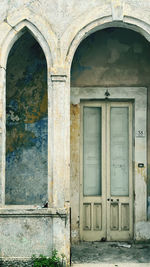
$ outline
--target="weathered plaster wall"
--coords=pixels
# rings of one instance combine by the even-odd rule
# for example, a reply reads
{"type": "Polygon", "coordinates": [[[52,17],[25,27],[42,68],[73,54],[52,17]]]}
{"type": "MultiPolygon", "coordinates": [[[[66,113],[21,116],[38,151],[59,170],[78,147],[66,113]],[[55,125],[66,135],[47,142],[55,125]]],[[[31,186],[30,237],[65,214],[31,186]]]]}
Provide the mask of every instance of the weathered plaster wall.
{"type": "Polygon", "coordinates": [[[17,257],[18,255],[22,258],[26,257],[30,257],[34,254],[38,255],[41,254],[47,255],[51,255],[52,247],[52,219],[48,217],[37,217],[30,219],[30,217],[14,218],[1,218],[1,224],[0,229],[1,233],[0,248],[0,257],[17,257]]]}
{"type": "Polygon", "coordinates": [[[48,120],[47,111],[48,113],[47,94],[47,70],[45,57],[40,46],[27,30],[14,45],[10,52],[7,65],[6,88],[6,171],[6,204],[20,204],[24,205],[33,204],[43,205],[48,199],[47,190],[47,155],[48,133],[47,128],[48,120]]]}
{"type": "MultiPolygon", "coordinates": [[[[80,42],[86,36],[92,32],[101,28],[116,24],[135,29],[150,40],[150,0],[145,1],[135,0],[83,0],[79,1],[73,0],[68,1],[64,0],[21,0],[0,0],[0,95],[0,170],[0,206],[5,207],[4,202],[4,184],[5,178],[4,169],[4,143],[5,130],[4,117],[5,107],[4,103],[5,93],[5,72],[8,52],[12,42],[16,40],[20,30],[25,26],[31,29],[46,55],[48,69],[49,115],[48,151],[49,161],[48,165],[49,169],[48,174],[49,203],[56,208],[59,206],[64,207],[69,207],[69,160],[70,162],[69,140],[69,79],[70,63],[72,59],[74,51],[80,42]]],[[[63,248],[69,260],[69,224],[67,228],[61,224],[61,219],[58,215],[52,227],[56,237],[53,240],[53,247],[63,248]],[[57,235],[58,229],[60,236],[57,235]]],[[[78,124],[75,115],[73,120],[75,125],[78,124]]],[[[75,224],[78,224],[78,218],[75,214],[75,224]]],[[[78,145],[76,142],[72,146],[77,149],[78,145]]],[[[76,180],[74,178],[74,186],[78,187],[76,180]]],[[[78,176],[76,167],[72,165],[72,171],[74,168],[78,176]]],[[[111,63],[116,56],[112,55],[111,63]]],[[[77,196],[74,195],[73,198],[78,201],[77,196]]],[[[80,133],[77,127],[75,132],[80,133]]],[[[20,220],[20,227],[22,224],[22,220],[20,220]]],[[[96,80],[99,84],[98,78],[96,80]]],[[[134,67],[130,69],[134,70],[134,67]]]]}
{"type": "MultiPolygon", "coordinates": [[[[51,256],[53,249],[57,249],[60,255],[63,254],[68,258],[69,242],[69,227],[70,229],[69,220],[69,214],[67,214],[65,209],[56,209],[51,208],[45,209],[40,208],[36,209],[30,209],[23,210],[25,209],[10,209],[8,210],[4,209],[0,209],[0,231],[1,235],[0,242],[0,259],[8,260],[8,262],[12,262],[12,266],[14,266],[13,261],[18,258],[18,260],[30,260],[30,257],[34,254],[38,256],[41,254],[51,256]]],[[[63,259],[66,260],[66,258],[63,259]]]]}
{"type": "MultiPolygon", "coordinates": [[[[142,36],[135,32],[121,28],[109,28],[104,30],[96,32],[88,37],[81,43],[76,52],[73,60],[71,74],[71,86],[74,87],[93,87],[100,86],[104,87],[119,86],[144,86],[150,89],[150,45],[142,36]]],[[[78,240],[79,222],[79,172],[80,164],[79,166],[80,128],[80,106],[71,104],[71,194],[72,216],[72,237],[74,242],[78,240]]],[[[150,144],[150,132],[149,130],[150,124],[148,124],[148,144],[150,144]]],[[[148,166],[150,166],[150,159],[149,148],[148,151],[148,166]]],[[[150,178],[148,184],[148,193],[150,196],[150,178]]],[[[148,92],[148,106],[150,106],[150,98],[148,92]]],[[[150,176],[149,169],[148,169],[148,173],[150,176]]]]}

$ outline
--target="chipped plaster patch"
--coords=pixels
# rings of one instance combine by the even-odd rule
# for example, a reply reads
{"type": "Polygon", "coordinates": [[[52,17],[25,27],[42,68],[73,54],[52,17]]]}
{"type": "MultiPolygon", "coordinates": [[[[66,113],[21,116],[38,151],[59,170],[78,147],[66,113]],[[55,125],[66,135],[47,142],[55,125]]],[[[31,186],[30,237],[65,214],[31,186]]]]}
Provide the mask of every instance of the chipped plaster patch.
{"type": "Polygon", "coordinates": [[[135,227],[136,239],[137,240],[149,240],[150,238],[150,222],[142,221],[140,222],[138,222],[135,227]]]}

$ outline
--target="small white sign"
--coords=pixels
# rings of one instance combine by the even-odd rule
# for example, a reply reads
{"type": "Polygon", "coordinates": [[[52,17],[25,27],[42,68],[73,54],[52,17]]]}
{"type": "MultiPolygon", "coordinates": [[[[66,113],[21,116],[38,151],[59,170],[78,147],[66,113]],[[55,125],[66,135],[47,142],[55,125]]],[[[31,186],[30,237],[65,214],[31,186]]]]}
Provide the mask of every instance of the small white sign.
{"type": "Polygon", "coordinates": [[[145,137],[145,132],[142,130],[138,130],[136,133],[136,137],[143,138],[145,137]]]}

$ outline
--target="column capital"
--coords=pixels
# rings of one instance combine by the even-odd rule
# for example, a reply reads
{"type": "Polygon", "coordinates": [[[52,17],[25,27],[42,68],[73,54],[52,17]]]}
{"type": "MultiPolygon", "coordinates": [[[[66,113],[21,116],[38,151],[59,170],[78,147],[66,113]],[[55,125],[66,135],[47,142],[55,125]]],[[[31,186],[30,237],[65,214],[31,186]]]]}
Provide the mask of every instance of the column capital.
{"type": "Polygon", "coordinates": [[[60,66],[56,65],[54,66],[50,69],[50,73],[51,81],[54,82],[66,82],[68,76],[68,72],[66,66],[58,65],[60,66]]]}

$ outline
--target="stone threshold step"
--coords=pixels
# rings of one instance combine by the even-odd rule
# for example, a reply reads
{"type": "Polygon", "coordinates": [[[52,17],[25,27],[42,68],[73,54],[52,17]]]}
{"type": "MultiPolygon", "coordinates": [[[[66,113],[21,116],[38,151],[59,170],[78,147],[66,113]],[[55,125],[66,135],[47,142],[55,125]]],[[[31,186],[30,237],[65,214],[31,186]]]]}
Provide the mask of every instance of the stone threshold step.
{"type": "Polygon", "coordinates": [[[72,264],[71,267],[93,267],[91,266],[96,267],[150,267],[150,263],[131,263],[125,262],[127,263],[116,263],[112,264],[104,263],[88,263],[76,264],[72,264]]]}

